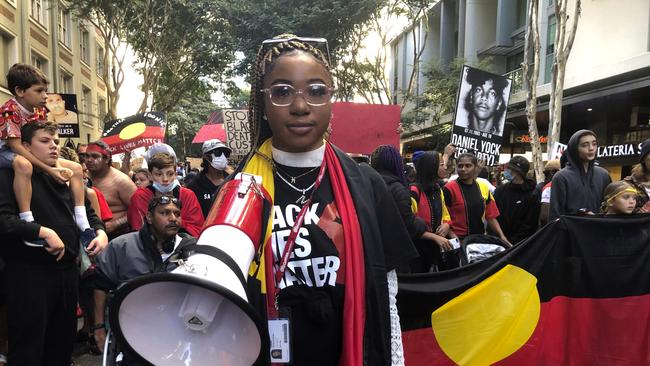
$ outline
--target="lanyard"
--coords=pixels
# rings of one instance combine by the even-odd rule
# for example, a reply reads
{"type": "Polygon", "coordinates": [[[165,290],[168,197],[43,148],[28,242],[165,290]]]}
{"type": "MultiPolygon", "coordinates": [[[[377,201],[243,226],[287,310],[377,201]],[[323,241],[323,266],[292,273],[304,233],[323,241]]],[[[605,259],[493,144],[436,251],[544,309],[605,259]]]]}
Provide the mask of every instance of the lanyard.
{"type": "Polygon", "coordinates": [[[326,168],[326,161],[324,157],[314,186],[308,200],[304,204],[296,218],[290,233],[289,237],[286,242],[279,265],[276,266],[275,276],[274,303],[276,312],[278,308],[277,302],[277,298],[280,291],[279,286],[287,267],[290,255],[292,252],[296,239],[307,212],[311,204],[315,192],[319,186],[323,179],[326,168]]]}

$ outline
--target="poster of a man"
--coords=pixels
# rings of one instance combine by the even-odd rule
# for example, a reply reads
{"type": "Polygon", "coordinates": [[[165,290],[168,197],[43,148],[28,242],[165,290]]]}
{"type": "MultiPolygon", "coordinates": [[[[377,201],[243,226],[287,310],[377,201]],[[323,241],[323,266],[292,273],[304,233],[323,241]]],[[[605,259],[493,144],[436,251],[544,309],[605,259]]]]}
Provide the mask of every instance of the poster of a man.
{"type": "Polygon", "coordinates": [[[512,81],[506,77],[476,69],[465,65],[462,70],[454,120],[454,125],[451,142],[457,146],[457,153],[472,152],[480,159],[485,161],[487,165],[493,165],[497,163],[501,145],[503,139],[506,111],[509,99],[512,81]]]}
{"type": "Polygon", "coordinates": [[[58,135],[61,137],[79,137],[79,128],[77,108],[77,98],[76,94],[48,93],[48,96],[46,100],[46,106],[48,110],[48,121],[56,123],[58,126],[58,135]]]}
{"type": "Polygon", "coordinates": [[[78,123],[76,103],[76,94],[65,94],[49,93],[46,102],[46,106],[48,110],[48,121],[59,123],[78,123]]]}
{"type": "Polygon", "coordinates": [[[463,78],[461,83],[459,103],[457,107],[458,115],[457,113],[456,125],[469,128],[476,131],[485,132],[494,135],[502,136],[505,119],[505,113],[510,93],[511,81],[503,76],[486,72],[475,68],[464,66],[463,71],[463,78]]]}

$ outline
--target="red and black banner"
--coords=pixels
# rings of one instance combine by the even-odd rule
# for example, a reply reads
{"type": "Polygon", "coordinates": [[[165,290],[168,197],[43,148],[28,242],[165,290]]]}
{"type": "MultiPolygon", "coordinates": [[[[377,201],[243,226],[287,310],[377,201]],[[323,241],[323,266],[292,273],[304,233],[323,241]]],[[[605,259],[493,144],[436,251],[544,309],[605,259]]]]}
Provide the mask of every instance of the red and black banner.
{"type": "Polygon", "coordinates": [[[131,151],[136,148],[146,146],[150,146],[156,143],[163,142],[165,135],[165,130],[166,124],[164,112],[148,112],[121,119],[113,120],[106,123],[101,140],[108,144],[112,154],[121,153],[127,151],[131,151]]]}
{"type": "Polygon", "coordinates": [[[444,365],[650,365],[650,214],[622,217],[565,217],[548,225],[528,240],[505,252],[489,259],[450,271],[418,275],[400,275],[399,282],[398,305],[407,366],[444,365]]]}

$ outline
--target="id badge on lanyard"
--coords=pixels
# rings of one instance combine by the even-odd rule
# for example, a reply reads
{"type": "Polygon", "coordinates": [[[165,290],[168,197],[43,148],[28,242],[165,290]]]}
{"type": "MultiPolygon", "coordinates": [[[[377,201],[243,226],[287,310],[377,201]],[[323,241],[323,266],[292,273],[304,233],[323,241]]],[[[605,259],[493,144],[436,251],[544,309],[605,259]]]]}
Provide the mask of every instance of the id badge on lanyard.
{"type": "Polygon", "coordinates": [[[292,340],[291,317],[289,308],[280,308],[278,311],[278,318],[268,320],[268,325],[270,344],[270,362],[276,364],[290,364],[292,361],[292,340]]]}
{"type": "Polygon", "coordinates": [[[273,364],[290,364],[292,361],[292,329],[290,309],[287,307],[278,307],[279,284],[282,280],[288,264],[289,258],[294,246],[298,233],[310,206],[315,192],[322,181],[324,176],[326,164],[324,159],[321,167],[312,192],[298,214],[296,218],[278,265],[276,265],[273,286],[267,294],[273,296],[273,308],[267,312],[268,318],[268,325],[270,341],[270,362],[273,364]]]}

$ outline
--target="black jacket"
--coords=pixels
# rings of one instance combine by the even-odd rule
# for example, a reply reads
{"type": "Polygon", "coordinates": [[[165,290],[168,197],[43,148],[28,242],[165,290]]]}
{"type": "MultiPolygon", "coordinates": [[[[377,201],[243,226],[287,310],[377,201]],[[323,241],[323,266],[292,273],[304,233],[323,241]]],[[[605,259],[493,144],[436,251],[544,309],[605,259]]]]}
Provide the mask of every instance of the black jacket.
{"type": "Polygon", "coordinates": [[[577,213],[582,209],[595,213],[599,212],[602,201],[605,188],[611,181],[609,174],[604,168],[594,165],[595,161],[591,161],[588,166],[587,173],[583,168],[579,158],[578,147],[579,141],[582,136],[594,133],[588,130],[580,130],[573,134],[569,141],[566,152],[568,161],[567,166],[554,175],[552,182],[551,199],[549,215],[549,221],[559,218],[560,215],[573,214],[577,213]]]}
{"type": "MultiPolygon", "coordinates": [[[[406,229],[402,223],[393,199],[380,175],[367,164],[358,164],[337,148],[334,149],[341,164],[355,206],[363,240],[364,254],[366,305],[366,315],[364,335],[364,365],[391,365],[391,325],[390,318],[387,273],[414,258],[418,255],[406,229]]],[[[260,282],[249,276],[248,285],[249,302],[260,312],[261,319],[266,319],[266,310],[265,299],[260,295],[260,282]]]]}
{"type": "Polygon", "coordinates": [[[530,236],[537,230],[540,207],[540,197],[536,189],[536,185],[533,180],[527,179],[521,184],[507,183],[496,188],[494,194],[494,198],[499,210],[500,214],[497,219],[504,234],[512,244],[518,243],[530,236]]]}
{"type": "Polygon", "coordinates": [[[399,180],[397,176],[390,172],[382,170],[377,170],[386,184],[396,204],[405,225],[412,239],[420,238],[426,230],[426,225],[423,220],[417,217],[411,210],[411,198],[410,191],[399,180]]]}
{"type": "MultiPolygon", "coordinates": [[[[161,254],[158,249],[156,237],[151,232],[150,224],[146,224],[137,232],[133,232],[122,235],[112,240],[107,248],[96,257],[97,270],[93,275],[93,283],[95,287],[107,292],[113,290],[123,283],[142,275],[166,270],[161,254]]],[[[184,233],[179,233],[163,245],[164,252],[171,255],[180,246],[196,243],[196,239],[184,233]]]]}
{"type": "Polygon", "coordinates": [[[192,190],[195,194],[199,202],[204,217],[207,218],[209,212],[211,208],[219,186],[214,185],[207,177],[204,173],[199,173],[187,186],[188,189],[192,190]]]}
{"type": "MultiPolygon", "coordinates": [[[[44,172],[35,168],[32,177],[32,194],[31,207],[35,221],[34,223],[25,222],[18,217],[18,208],[12,188],[14,176],[13,169],[0,169],[0,200],[0,235],[2,239],[1,252],[7,266],[28,267],[37,267],[47,269],[62,269],[69,268],[75,264],[75,260],[79,253],[79,230],[74,219],[74,204],[71,191],[66,184],[60,184],[44,172]],[[26,246],[22,240],[37,240],[41,225],[48,227],[56,232],[65,245],[65,255],[58,263],[55,256],[51,255],[42,248],[26,246]]],[[[102,221],[97,217],[88,200],[86,200],[86,208],[88,219],[92,228],[96,230],[105,228],[102,221]]]]}

